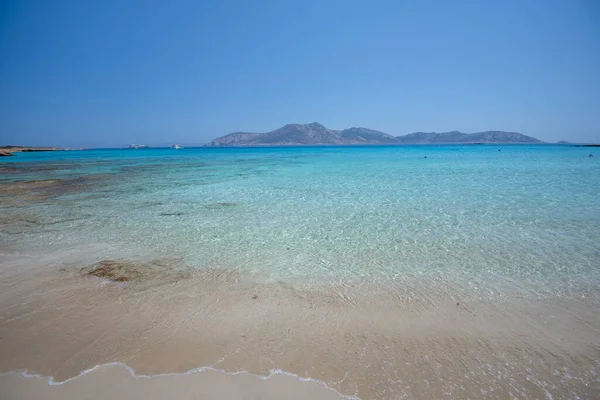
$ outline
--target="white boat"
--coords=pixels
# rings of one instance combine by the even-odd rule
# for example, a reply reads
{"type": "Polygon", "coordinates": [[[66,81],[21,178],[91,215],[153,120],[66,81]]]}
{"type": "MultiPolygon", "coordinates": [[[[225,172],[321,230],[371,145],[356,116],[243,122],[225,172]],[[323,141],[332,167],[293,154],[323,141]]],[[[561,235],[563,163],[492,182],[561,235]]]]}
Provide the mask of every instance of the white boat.
{"type": "Polygon", "coordinates": [[[131,149],[137,149],[146,148],[150,147],[148,145],[138,144],[133,144],[128,147],[131,149]]]}
{"type": "Polygon", "coordinates": [[[181,147],[181,146],[177,144],[172,144],[174,145],[170,148],[175,149],[180,149],[184,147],[181,147]]]}

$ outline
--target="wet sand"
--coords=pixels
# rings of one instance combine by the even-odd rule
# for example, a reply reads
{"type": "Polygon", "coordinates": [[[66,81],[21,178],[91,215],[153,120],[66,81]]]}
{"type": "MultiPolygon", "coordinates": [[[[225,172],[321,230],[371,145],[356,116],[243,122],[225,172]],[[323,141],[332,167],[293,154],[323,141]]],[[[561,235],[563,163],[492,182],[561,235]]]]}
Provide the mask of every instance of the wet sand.
{"type": "Polygon", "coordinates": [[[115,380],[114,398],[145,398],[147,393],[171,393],[170,397],[183,398],[198,390],[223,399],[254,392],[258,398],[338,396],[325,387],[288,376],[261,380],[256,376],[269,376],[274,369],[319,381],[346,396],[387,399],[392,398],[595,398],[599,395],[600,325],[596,314],[600,303],[593,292],[579,297],[534,297],[525,293],[497,294],[485,299],[459,298],[450,291],[423,280],[404,287],[370,283],[360,284],[344,282],[293,286],[282,282],[260,283],[234,269],[189,269],[178,260],[127,261],[127,268],[152,268],[152,273],[142,273],[130,282],[114,282],[89,274],[89,264],[83,265],[61,254],[40,256],[4,253],[0,258],[2,268],[0,300],[0,372],[23,371],[64,381],[98,365],[117,362],[126,364],[139,375],[180,373],[208,366],[229,373],[246,370],[251,374],[230,376],[213,370],[190,375],[135,379],[122,366],[103,367],[55,389],[40,379],[28,379],[15,375],[1,377],[8,398],[67,398],[91,390],[105,392],[105,382],[115,380]]]}
{"type": "Polygon", "coordinates": [[[267,377],[260,377],[245,373],[232,375],[216,371],[207,370],[181,375],[163,375],[151,377],[135,376],[133,370],[123,365],[104,365],[66,382],[50,385],[47,378],[37,377],[26,377],[20,374],[8,374],[0,376],[0,398],[7,400],[20,399],[44,399],[49,400],[78,399],[99,400],[108,399],[162,399],[171,398],[184,400],[201,399],[209,400],[232,399],[296,399],[333,400],[340,399],[339,395],[332,390],[313,382],[303,382],[294,377],[282,375],[271,375],[267,377]]]}

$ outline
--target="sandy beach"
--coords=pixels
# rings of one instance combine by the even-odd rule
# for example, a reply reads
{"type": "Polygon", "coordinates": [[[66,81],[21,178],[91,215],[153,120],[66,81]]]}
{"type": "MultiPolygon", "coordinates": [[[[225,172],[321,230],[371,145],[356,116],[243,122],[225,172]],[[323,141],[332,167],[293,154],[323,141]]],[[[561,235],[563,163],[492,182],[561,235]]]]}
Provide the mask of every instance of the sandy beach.
{"type": "Polygon", "coordinates": [[[597,382],[598,338],[599,327],[594,317],[598,298],[563,299],[556,297],[530,303],[519,297],[499,296],[493,301],[463,302],[442,292],[437,296],[403,293],[399,287],[349,286],[303,289],[281,284],[255,283],[236,270],[189,271],[176,260],[156,260],[148,264],[122,261],[130,275],[132,268],[141,273],[132,282],[117,282],[90,275],[90,269],[81,269],[55,260],[77,260],[72,253],[38,258],[4,253],[1,263],[12,266],[2,279],[0,333],[0,372],[21,371],[47,378],[26,378],[15,374],[1,376],[4,398],[75,398],[113,381],[114,398],[146,398],[148,392],[161,399],[164,392],[183,399],[201,392],[209,398],[278,398],[285,392],[285,398],[334,398],[340,395],[363,398],[394,398],[401,390],[411,398],[463,397],[468,398],[503,398],[521,395],[531,398],[548,398],[543,382],[561,382],[552,392],[566,397],[575,392],[582,398],[594,398],[599,388],[584,382],[597,382]],[[99,365],[118,362],[127,365],[104,366],[59,386],[48,386],[47,376],[60,383],[99,365]],[[137,379],[130,372],[143,376],[186,372],[205,368],[202,372],[137,379]],[[272,376],[274,371],[282,371],[293,376],[272,376]],[[298,377],[322,382],[303,382],[298,377]],[[32,274],[29,268],[45,271],[32,274]]]}

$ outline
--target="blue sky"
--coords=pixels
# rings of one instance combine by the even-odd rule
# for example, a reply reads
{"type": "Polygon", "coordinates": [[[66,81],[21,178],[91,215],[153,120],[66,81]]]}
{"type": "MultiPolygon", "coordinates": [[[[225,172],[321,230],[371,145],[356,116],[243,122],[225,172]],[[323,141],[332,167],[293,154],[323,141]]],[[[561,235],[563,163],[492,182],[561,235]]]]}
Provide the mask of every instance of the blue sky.
{"type": "Polygon", "coordinates": [[[502,130],[517,131],[545,140],[600,141],[600,3],[594,0],[498,1],[326,1],[174,1],[0,0],[0,144],[96,146],[136,143],[203,142],[233,131],[268,131],[289,123],[320,122],[329,128],[368,127],[396,135],[420,131],[463,131],[502,130]]]}

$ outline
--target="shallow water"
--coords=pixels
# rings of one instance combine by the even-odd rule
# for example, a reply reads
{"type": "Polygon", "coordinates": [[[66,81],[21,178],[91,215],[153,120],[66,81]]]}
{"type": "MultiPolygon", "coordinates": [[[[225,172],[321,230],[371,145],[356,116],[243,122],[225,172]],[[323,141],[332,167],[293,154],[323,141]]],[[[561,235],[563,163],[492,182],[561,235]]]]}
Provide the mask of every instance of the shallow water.
{"type": "Polygon", "coordinates": [[[146,373],[180,372],[207,365],[229,353],[227,370],[260,373],[277,368],[328,382],[342,393],[370,398],[452,397],[463,391],[473,397],[563,398],[598,393],[597,363],[600,358],[600,319],[592,312],[600,303],[600,163],[584,148],[552,145],[472,146],[434,146],[101,150],[20,154],[0,164],[0,274],[11,290],[1,297],[2,316],[0,345],[9,356],[0,366],[5,370],[24,368],[66,378],[102,362],[129,362],[146,373]],[[180,283],[166,272],[161,282],[98,285],[92,278],[67,279],[59,273],[72,274],[100,260],[158,261],[192,276],[180,283]],[[88,328],[81,336],[128,344],[110,350],[90,348],[82,338],[79,350],[60,333],[75,331],[85,320],[88,328]],[[26,346],[39,339],[58,349],[42,360],[26,346]],[[139,332],[153,326],[142,351],[136,345],[139,332]],[[157,309],[149,320],[135,320],[149,311],[142,304],[151,304],[157,309]],[[40,329],[51,329],[54,335],[39,338],[40,329]],[[36,297],[42,287],[50,287],[42,299],[36,297]],[[181,345],[163,343],[166,336],[181,345]],[[198,334],[198,326],[212,327],[198,334]]]}
{"type": "Polygon", "coordinates": [[[29,180],[64,180],[65,185],[42,200],[1,207],[5,218],[33,215],[41,221],[15,228],[19,235],[1,234],[4,245],[21,249],[72,248],[101,243],[125,253],[144,257],[177,256],[198,267],[236,267],[254,273],[258,279],[292,281],[296,279],[385,281],[424,277],[438,282],[464,286],[471,293],[485,295],[486,291],[570,292],[581,285],[598,284],[600,277],[600,163],[586,156],[590,149],[561,146],[443,146],[149,150],[108,150],[21,154],[3,165],[2,183],[29,180]]]}

